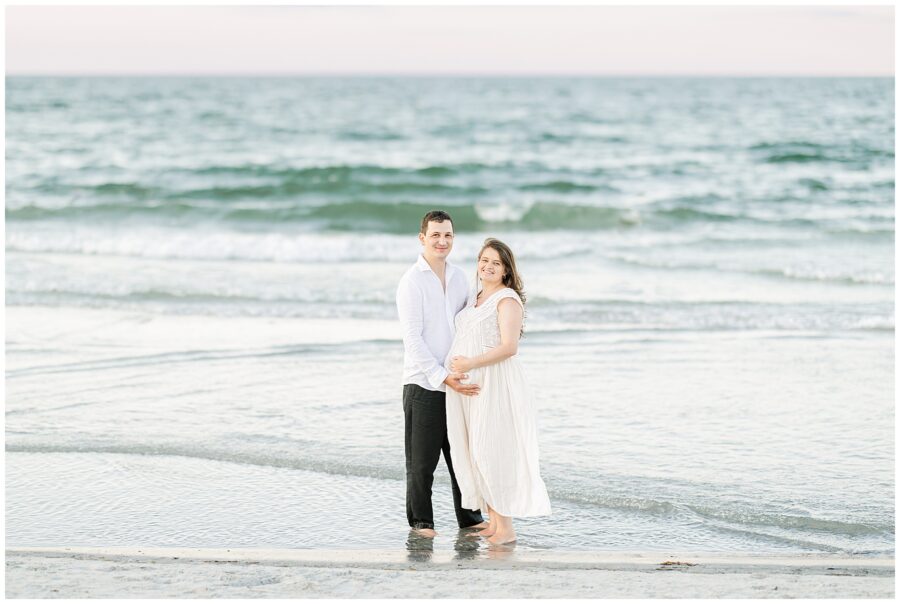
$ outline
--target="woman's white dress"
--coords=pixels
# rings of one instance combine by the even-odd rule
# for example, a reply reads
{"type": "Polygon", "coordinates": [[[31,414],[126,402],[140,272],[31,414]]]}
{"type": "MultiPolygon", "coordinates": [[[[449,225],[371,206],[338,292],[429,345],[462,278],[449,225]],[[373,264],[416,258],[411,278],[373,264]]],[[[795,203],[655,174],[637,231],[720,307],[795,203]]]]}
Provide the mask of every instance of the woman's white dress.
{"type": "MultiPolygon", "coordinates": [[[[504,516],[524,517],[550,515],[551,507],[545,484],[540,476],[535,407],[520,361],[514,356],[501,362],[469,371],[468,383],[479,384],[481,393],[473,397],[464,396],[448,388],[446,398],[447,429],[454,472],[462,494],[463,508],[486,510],[485,503],[504,516]]],[[[500,344],[500,336],[497,306],[503,298],[512,298],[522,304],[514,289],[506,288],[495,293],[476,308],[473,300],[455,317],[455,337],[446,361],[448,367],[453,356],[475,357],[500,344]]]]}

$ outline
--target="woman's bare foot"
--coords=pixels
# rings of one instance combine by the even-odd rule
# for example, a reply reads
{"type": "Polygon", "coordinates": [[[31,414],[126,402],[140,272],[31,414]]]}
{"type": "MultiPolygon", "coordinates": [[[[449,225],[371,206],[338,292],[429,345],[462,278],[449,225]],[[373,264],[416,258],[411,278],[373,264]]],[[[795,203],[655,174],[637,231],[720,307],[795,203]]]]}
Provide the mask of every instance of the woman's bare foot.
{"type": "Polygon", "coordinates": [[[490,543],[494,545],[501,545],[511,543],[516,541],[517,537],[515,531],[509,530],[511,531],[498,531],[492,534],[487,540],[490,543]]]}

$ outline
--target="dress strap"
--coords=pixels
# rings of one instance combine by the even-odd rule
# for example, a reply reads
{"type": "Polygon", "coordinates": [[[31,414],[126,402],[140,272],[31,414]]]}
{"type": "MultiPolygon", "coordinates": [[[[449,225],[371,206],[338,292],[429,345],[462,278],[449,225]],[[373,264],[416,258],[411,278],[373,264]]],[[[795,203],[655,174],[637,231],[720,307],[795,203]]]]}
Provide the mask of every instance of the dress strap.
{"type": "Polygon", "coordinates": [[[494,306],[497,306],[502,299],[507,298],[511,298],[516,300],[524,310],[524,305],[521,299],[514,289],[510,288],[506,288],[497,293],[493,302],[494,306]]]}

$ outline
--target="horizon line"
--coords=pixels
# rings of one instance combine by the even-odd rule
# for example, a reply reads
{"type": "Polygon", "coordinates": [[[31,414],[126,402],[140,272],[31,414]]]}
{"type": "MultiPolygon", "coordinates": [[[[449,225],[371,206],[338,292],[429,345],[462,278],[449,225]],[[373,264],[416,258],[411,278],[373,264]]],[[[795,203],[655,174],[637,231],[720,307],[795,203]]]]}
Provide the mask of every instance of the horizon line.
{"type": "Polygon", "coordinates": [[[6,72],[5,77],[202,77],[285,77],[312,78],[316,77],[379,78],[391,77],[430,78],[450,77],[485,78],[895,78],[895,73],[885,74],[881,73],[861,74],[836,73],[832,74],[810,73],[643,73],[577,72],[389,72],[258,72],[173,72],[161,71],[154,72],[6,72]]]}

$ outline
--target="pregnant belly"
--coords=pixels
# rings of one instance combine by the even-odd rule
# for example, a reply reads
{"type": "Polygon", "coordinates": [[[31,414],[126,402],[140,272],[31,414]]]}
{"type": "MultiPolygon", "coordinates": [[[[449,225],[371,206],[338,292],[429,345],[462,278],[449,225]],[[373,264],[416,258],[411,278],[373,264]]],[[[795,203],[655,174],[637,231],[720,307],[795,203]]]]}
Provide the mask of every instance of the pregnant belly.
{"type": "MultiPolygon", "coordinates": [[[[472,343],[468,343],[468,345],[455,346],[456,352],[452,348],[449,358],[457,355],[472,358],[479,356],[484,352],[490,350],[491,348],[472,343]]],[[[468,378],[461,380],[461,383],[482,385],[485,368],[481,367],[467,371],[468,378]]]]}
{"type": "Polygon", "coordinates": [[[471,370],[467,372],[468,378],[463,379],[459,380],[464,384],[474,384],[481,385],[482,380],[483,376],[484,370],[483,368],[477,368],[471,370]]]}

